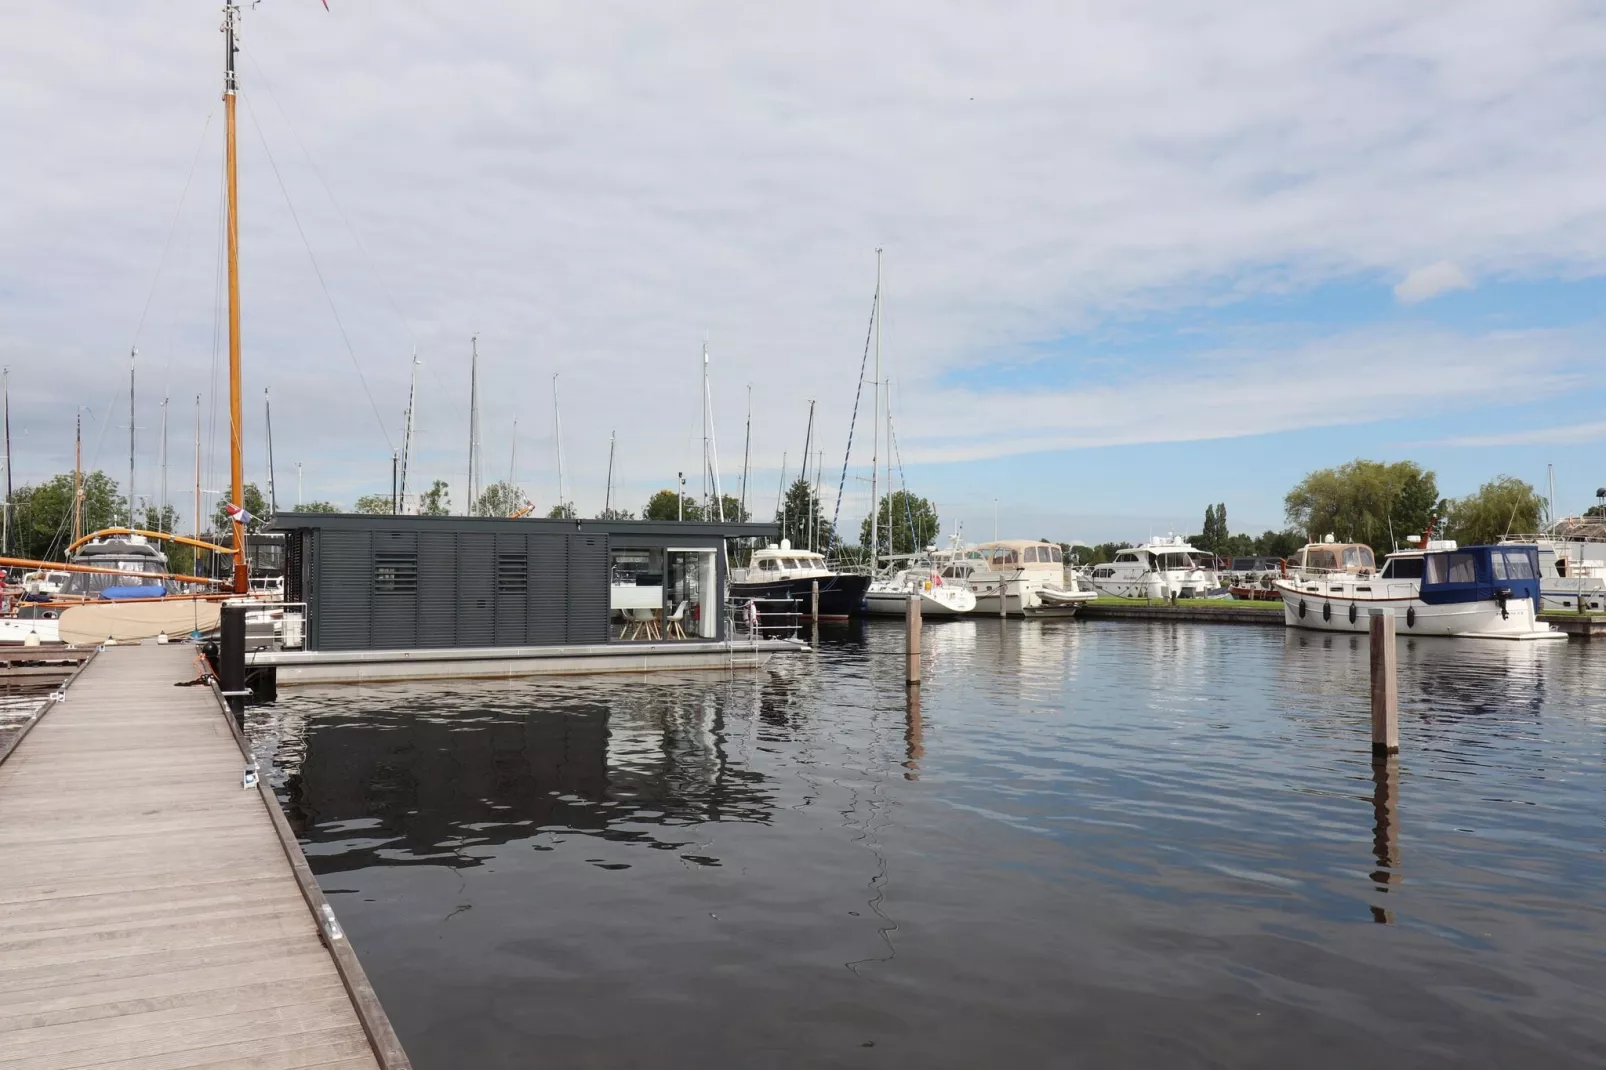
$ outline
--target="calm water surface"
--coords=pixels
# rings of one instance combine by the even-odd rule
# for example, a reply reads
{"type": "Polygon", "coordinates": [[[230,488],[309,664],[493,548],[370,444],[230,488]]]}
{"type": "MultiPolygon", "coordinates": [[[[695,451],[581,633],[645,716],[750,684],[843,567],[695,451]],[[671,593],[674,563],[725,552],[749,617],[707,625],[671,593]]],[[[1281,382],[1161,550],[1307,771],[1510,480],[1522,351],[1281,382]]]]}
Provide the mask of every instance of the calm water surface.
{"type": "Polygon", "coordinates": [[[1402,757],[1375,765],[1369,756],[1365,640],[1257,628],[983,620],[928,624],[925,692],[912,708],[901,684],[901,624],[825,634],[822,648],[755,672],[294,690],[250,715],[254,744],[275,763],[280,798],[417,1067],[1346,1066],[1600,1066],[1606,1043],[1606,647],[1417,640],[1401,644],[1402,757]]]}

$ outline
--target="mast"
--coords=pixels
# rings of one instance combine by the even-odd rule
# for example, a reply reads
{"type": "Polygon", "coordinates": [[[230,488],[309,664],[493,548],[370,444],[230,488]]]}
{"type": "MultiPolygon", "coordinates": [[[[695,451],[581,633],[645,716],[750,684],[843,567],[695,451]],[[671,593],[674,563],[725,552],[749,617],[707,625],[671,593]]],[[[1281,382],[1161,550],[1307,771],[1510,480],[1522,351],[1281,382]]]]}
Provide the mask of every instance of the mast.
{"type": "MultiPolygon", "coordinates": [[[[711,503],[709,492],[709,473],[710,469],[708,427],[708,370],[709,364],[708,347],[705,339],[702,349],[701,419],[702,423],[702,466],[701,499],[706,510],[711,503]]],[[[705,516],[713,511],[709,509],[705,516]]]]}
{"type": "Polygon", "coordinates": [[[160,458],[160,484],[158,508],[158,530],[162,530],[166,520],[168,501],[168,420],[169,398],[165,395],[161,404],[160,458]]]}
{"type": "Polygon", "coordinates": [[[297,485],[297,506],[298,512],[302,504],[302,462],[296,462],[297,485]]]}
{"type": "Polygon", "coordinates": [[[195,400],[195,464],[194,509],[192,518],[193,536],[199,542],[202,518],[201,513],[201,395],[197,394],[195,400]]]}
{"type": "Polygon", "coordinates": [[[473,515],[475,506],[476,486],[476,447],[478,435],[477,388],[477,334],[471,336],[471,357],[469,413],[469,442],[466,515],[473,515]]]}
{"type": "Polygon", "coordinates": [[[787,462],[787,455],[783,450],[783,460],[781,468],[780,483],[778,490],[778,500],[777,511],[780,522],[782,538],[786,537],[786,489],[785,478],[787,462]]]}
{"type": "Polygon", "coordinates": [[[561,515],[568,515],[563,511],[566,505],[563,488],[564,482],[561,417],[559,411],[558,388],[558,373],[554,373],[552,377],[552,388],[557,469],[557,488],[558,498],[557,503],[561,515]]]}
{"type": "Polygon", "coordinates": [[[399,498],[404,507],[413,433],[414,432],[418,360],[415,347],[413,354],[409,398],[405,416],[403,441],[401,455],[399,498]]]}
{"type": "Polygon", "coordinates": [[[610,432],[610,448],[607,475],[607,481],[605,489],[605,503],[604,514],[611,517],[611,494],[613,483],[616,440],[616,432],[610,432]]]}
{"type": "MultiPolygon", "coordinates": [[[[238,85],[235,63],[237,50],[238,0],[226,0],[224,9],[225,61],[226,178],[227,198],[226,229],[228,295],[231,501],[244,510],[243,435],[240,300],[238,254],[238,169],[236,135],[236,101],[238,85]]],[[[245,523],[237,517],[233,521],[233,586],[236,593],[245,594],[248,590],[245,548],[245,523]]]]}
{"type": "Polygon", "coordinates": [[[135,482],[135,375],[137,356],[137,347],[131,349],[130,368],[129,413],[129,472],[127,497],[128,511],[128,528],[137,528],[135,513],[136,501],[134,492],[135,482]]]}
{"type": "Polygon", "coordinates": [[[510,486],[516,485],[516,462],[517,428],[518,419],[516,414],[513,419],[510,449],[510,457],[508,482],[510,486]]]}
{"type": "MultiPolygon", "coordinates": [[[[815,411],[815,399],[810,399],[802,469],[800,475],[800,480],[807,484],[807,467],[812,451],[812,434],[815,411]]],[[[805,547],[810,550],[814,549],[811,529],[805,538],[805,547]]],[[[813,512],[813,503],[811,502],[806,522],[812,530],[813,512]]]]}
{"type": "Polygon", "coordinates": [[[724,522],[723,509],[723,499],[718,462],[717,435],[713,423],[713,409],[711,395],[711,387],[708,376],[708,358],[705,343],[704,354],[704,394],[705,422],[705,457],[704,462],[705,476],[711,489],[711,494],[708,500],[711,507],[705,514],[705,518],[711,515],[720,522],[724,522]]]}
{"type": "Polygon", "coordinates": [[[880,356],[882,315],[881,294],[881,271],[882,249],[878,247],[876,253],[875,363],[873,380],[872,447],[871,497],[872,501],[871,521],[870,560],[872,574],[875,568],[878,542],[879,501],[877,484],[878,466],[880,398],[880,356]]]}
{"type": "Polygon", "coordinates": [[[11,441],[9,419],[9,367],[0,372],[0,388],[3,388],[4,426],[5,499],[0,509],[0,552],[9,553],[11,548],[10,531],[10,519],[13,485],[12,474],[11,441]]]}
{"type": "Polygon", "coordinates": [[[741,487],[741,503],[742,514],[746,514],[747,487],[749,472],[751,436],[751,383],[747,388],[747,407],[746,430],[744,445],[744,460],[741,487]]]}
{"type": "Polygon", "coordinates": [[[268,388],[264,388],[265,428],[266,439],[268,503],[269,515],[274,516],[277,512],[271,424],[271,407],[268,388]]]}
{"type": "Polygon", "coordinates": [[[1554,504],[1555,492],[1554,464],[1547,464],[1548,482],[1548,492],[1547,507],[1549,523],[1549,534],[1554,534],[1556,526],[1555,508],[1554,504]]]}
{"type": "Polygon", "coordinates": [[[81,432],[82,414],[80,409],[76,417],[73,516],[72,536],[74,544],[83,536],[82,509],[83,501],[81,455],[82,436],[81,432]]]}

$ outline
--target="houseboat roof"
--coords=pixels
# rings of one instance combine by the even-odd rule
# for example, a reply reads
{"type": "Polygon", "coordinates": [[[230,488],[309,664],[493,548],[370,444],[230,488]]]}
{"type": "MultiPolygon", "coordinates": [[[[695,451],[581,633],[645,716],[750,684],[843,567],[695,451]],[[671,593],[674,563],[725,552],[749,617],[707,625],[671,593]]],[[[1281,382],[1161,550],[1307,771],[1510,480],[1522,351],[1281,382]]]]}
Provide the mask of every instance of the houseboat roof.
{"type": "Polygon", "coordinates": [[[311,529],[356,531],[378,529],[394,531],[471,530],[492,532],[517,530],[556,534],[573,533],[627,537],[637,535],[666,537],[775,539],[779,534],[779,523],[745,523],[708,521],[675,521],[481,517],[303,512],[281,512],[266,525],[270,532],[311,529]]]}

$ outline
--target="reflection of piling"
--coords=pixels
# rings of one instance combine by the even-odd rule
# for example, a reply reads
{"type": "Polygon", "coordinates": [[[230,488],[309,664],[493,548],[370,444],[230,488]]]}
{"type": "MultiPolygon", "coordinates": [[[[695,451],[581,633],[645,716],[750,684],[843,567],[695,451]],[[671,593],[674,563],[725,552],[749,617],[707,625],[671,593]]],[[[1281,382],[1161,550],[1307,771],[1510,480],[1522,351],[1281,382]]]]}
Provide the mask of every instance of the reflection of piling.
{"type": "Polygon", "coordinates": [[[906,638],[907,662],[906,683],[917,688],[921,681],[921,612],[920,595],[911,593],[906,604],[906,638]]]}
{"type": "Polygon", "coordinates": [[[1372,732],[1372,749],[1374,754],[1393,754],[1399,751],[1396,625],[1393,615],[1375,614],[1370,618],[1370,669],[1372,732]]]}
{"type": "Polygon", "coordinates": [[[905,740],[906,744],[905,779],[916,781],[919,777],[919,762],[924,757],[923,734],[923,723],[921,709],[920,689],[918,685],[906,687],[906,725],[905,740]]]}
{"type": "MultiPolygon", "coordinates": [[[[1398,883],[1400,876],[1398,870],[1400,860],[1398,806],[1399,768],[1397,755],[1375,756],[1372,763],[1374,786],[1373,800],[1374,818],[1374,832],[1373,852],[1378,867],[1371,875],[1372,880],[1383,891],[1398,883]]],[[[1380,907],[1372,907],[1374,920],[1386,924],[1392,921],[1390,912],[1380,907]]]]}

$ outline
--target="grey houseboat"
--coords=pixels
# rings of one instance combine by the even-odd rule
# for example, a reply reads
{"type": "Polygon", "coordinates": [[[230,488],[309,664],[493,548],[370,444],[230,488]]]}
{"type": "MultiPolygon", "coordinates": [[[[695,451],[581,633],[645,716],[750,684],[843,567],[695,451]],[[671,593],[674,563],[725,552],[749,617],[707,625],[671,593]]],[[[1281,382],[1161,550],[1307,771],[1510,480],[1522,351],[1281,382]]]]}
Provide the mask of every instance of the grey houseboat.
{"type": "Polygon", "coordinates": [[[487,518],[290,513],[276,517],[269,529],[284,533],[284,618],[276,640],[246,654],[252,670],[272,669],[278,685],[313,683],[755,666],[781,651],[801,649],[795,641],[758,639],[726,613],[726,539],[773,539],[778,533],[774,524],[487,518]]]}

